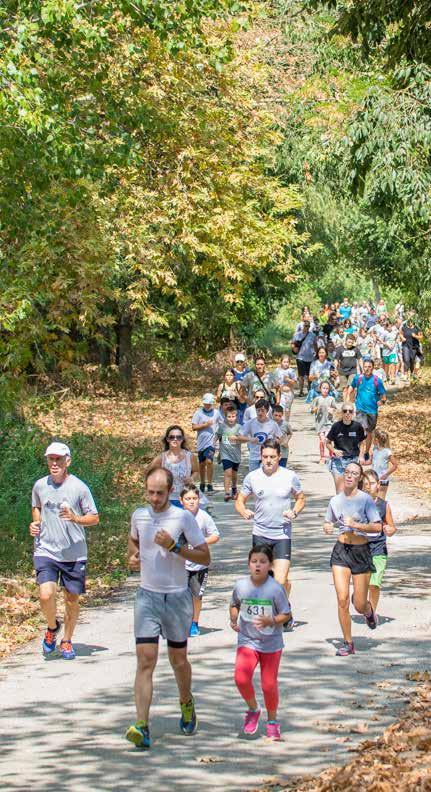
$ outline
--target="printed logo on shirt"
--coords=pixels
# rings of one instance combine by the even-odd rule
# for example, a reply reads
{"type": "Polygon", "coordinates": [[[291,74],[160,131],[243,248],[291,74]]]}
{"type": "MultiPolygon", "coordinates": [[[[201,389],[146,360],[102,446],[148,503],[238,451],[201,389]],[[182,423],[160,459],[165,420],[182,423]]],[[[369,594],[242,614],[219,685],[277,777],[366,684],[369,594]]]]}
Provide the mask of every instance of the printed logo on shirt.
{"type": "Polygon", "coordinates": [[[267,433],[263,432],[258,432],[253,435],[253,437],[258,439],[259,443],[259,444],[263,444],[267,438],[268,437],[267,433]]]}

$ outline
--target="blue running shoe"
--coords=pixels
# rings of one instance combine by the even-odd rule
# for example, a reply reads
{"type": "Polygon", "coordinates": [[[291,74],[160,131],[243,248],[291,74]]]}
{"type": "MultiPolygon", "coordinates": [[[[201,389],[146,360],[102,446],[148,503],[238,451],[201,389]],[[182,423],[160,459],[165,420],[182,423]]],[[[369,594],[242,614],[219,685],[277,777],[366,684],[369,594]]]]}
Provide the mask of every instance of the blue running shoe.
{"type": "Polygon", "coordinates": [[[48,627],[45,634],[42,644],[43,653],[48,655],[54,652],[56,648],[56,641],[58,633],[61,627],[61,622],[56,618],[56,627],[54,631],[48,627]]]}
{"type": "Polygon", "coordinates": [[[189,636],[192,637],[199,636],[200,634],[200,632],[199,627],[197,622],[193,621],[190,628],[189,636]]]}
{"type": "Polygon", "coordinates": [[[70,660],[75,659],[76,653],[71,642],[72,641],[62,640],[60,643],[60,647],[59,649],[61,654],[64,659],[70,660]]]}
{"type": "Polygon", "coordinates": [[[133,743],[137,748],[145,750],[151,748],[151,742],[149,729],[148,725],[143,722],[145,721],[139,721],[132,725],[128,728],[125,735],[126,739],[133,743]]]}
{"type": "Polygon", "coordinates": [[[196,731],[198,722],[195,709],[193,695],[189,702],[185,704],[181,704],[181,711],[180,728],[184,735],[189,736],[193,735],[196,731]]]}

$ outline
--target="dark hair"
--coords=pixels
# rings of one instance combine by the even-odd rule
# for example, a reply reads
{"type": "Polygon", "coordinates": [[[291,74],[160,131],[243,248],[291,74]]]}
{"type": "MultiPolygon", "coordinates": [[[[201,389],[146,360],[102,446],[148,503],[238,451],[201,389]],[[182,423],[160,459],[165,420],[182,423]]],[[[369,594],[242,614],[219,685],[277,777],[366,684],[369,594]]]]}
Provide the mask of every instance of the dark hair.
{"type": "Polygon", "coordinates": [[[265,357],[262,355],[258,355],[254,358],[254,362],[256,365],[257,361],[262,360],[265,364],[265,357]]]}
{"type": "Polygon", "coordinates": [[[367,469],[363,474],[362,483],[365,478],[369,479],[370,478],[374,478],[374,479],[378,484],[379,480],[379,476],[378,474],[375,470],[371,469],[367,469]]]}
{"type": "Polygon", "coordinates": [[[260,408],[264,408],[268,411],[270,407],[270,404],[268,400],[263,398],[260,398],[255,404],[256,410],[260,408]]]}
{"type": "Polygon", "coordinates": [[[188,484],[185,484],[181,490],[180,495],[181,500],[187,492],[193,492],[199,496],[199,489],[196,484],[192,483],[188,484]]]}
{"type": "Polygon", "coordinates": [[[171,471],[161,466],[150,469],[145,475],[145,485],[147,485],[149,478],[153,475],[161,472],[165,474],[168,490],[169,492],[172,488],[174,480],[173,475],[171,471]]]}
{"type": "Polygon", "coordinates": [[[248,562],[250,562],[252,555],[256,553],[260,553],[266,555],[266,556],[271,564],[273,561],[273,551],[271,547],[266,544],[262,543],[263,544],[258,544],[250,549],[248,556],[248,562]]]}
{"type": "Polygon", "coordinates": [[[233,368],[234,367],[227,367],[224,374],[224,377],[226,373],[229,372],[235,377],[235,372],[233,368]]]}
{"type": "Polygon", "coordinates": [[[284,411],[283,407],[281,404],[277,404],[272,408],[272,412],[279,412],[283,413],[284,411]]]}
{"type": "Polygon", "coordinates": [[[226,413],[233,413],[237,414],[238,410],[236,405],[233,403],[232,402],[228,408],[227,407],[226,413]]]}
{"type": "Polygon", "coordinates": [[[360,471],[360,475],[358,481],[358,489],[362,489],[364,473],[364,471],[362,465],[357,461],[353,460],[348,463],[349,464],[354,464],[358,467],[360,471]]]}
{"type": "Polygon", "coordinates": [[[181,448],[188,451],[187,444],[185,436],[184,431],[181,426],[177,425],[170,425],[166,430],[163,439],[162,439],[165,451],[169,450],[168,436],[173,429],[180,431],[183,436],[183,440],[181,442],[181,448]]]}
{"type": "Polygon", "coordinates": [[[277,440],[269,438],[262,443],[261,448],[261,454],[263,450],[267,448],[275,450],[279,456],[281,453],[281,449],[280,444],[277,440]]]}
{"type": "Polygon", "coordinates": [[[231,399],[227,396],[222,396],[220,400],[220,405],[223,405],[229,403],[233,403],[231,399]]]}

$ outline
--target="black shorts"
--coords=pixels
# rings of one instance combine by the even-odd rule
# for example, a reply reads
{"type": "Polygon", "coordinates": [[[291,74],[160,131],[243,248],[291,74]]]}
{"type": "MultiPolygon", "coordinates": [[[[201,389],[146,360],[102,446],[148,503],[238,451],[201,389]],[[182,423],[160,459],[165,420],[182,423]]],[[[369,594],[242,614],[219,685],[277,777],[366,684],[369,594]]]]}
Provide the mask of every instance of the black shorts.
{"type": "Polygon", "coordinates": [[[208,568],[197,570],[188,570],[188,584],[191,591],[193,597],[197,599],[202,599],[203,595],[205,591],[208,579],[208,568]]]}
{"type": "Polygon", "coordinates": [[[255,547],[262,544],[267,545],[272,548],[274,560],[278,559],[285,560],[291,560],[291,539],[287,537],[282,539],[273,539],[271,538],[258,536],[253,534],[252,539],[252,546],[255,547]]]}
{"type": "Polygon", "coordinates": [[[357,545],[351,544],[347,544],[337,541],[332,552],[330,562],[330,566],[340,566],[350,568],[352,575],[362,574],[376,571],[372,559],[370,548],[368,544],[357,545]]]}
{"type": "Polygon", "coordinates": [[[297,367],[298,375],[301,377],[308,377],[310,371],[311,363],[312,362],[308,362],[297,359],[297,367]]]}

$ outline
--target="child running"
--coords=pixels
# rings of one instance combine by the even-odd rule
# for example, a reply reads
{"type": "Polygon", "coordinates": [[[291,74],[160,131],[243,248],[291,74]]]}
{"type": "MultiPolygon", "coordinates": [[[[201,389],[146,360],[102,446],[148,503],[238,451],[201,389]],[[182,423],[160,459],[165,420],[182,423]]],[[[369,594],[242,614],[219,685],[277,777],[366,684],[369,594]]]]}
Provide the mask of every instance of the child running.
{"type": "Polygon", "coordinates": [[[213,480],[213,462],[215,451],[215,433],[220,421],[220,414],[218,410],[214,408],[215,398],[213,394],[209,393],[204,393],[202,407],[195,411],[192,418],[192,429],[197,432],[197,448],[199,464],[200,480],[200,490],[203,494],[207,483],[207,493],[213,494],[214,490],[212,482],[213,480]]]}
{"type": "Polygon", "coordinates": [[[371,553],[373,563],[376,571],[371,574],[369,589],[369,599],[375,614],[376,625],[378,622],[376,611],[379,601],[381,587],[387,564],[388,552],[386,538],[394,535],[396,530],[390,505],[383,499],[379,495],[379,475],[373,470],[369,470],[364,473],[363,488],[373,499],[381,517],[383,525],[382,529],[377,537],[369,537],[368,543],[371,553]]]}
{"type": "Polygon", "coordinates": [[[230,606],[230,622],[232,629],[238,633],[238,644],[235,668],[235,682],[240,693],[248,707],[244,720],[243,731],[245,735],[252,735],[256,733],[261,712],[256,700],[253,682],[253,675],[257,665],[260,665],[262,691],[267,712],[266,736],[273,740],[281,740],[280,725],[277,720],[277,712],[279,699],[278,686],[278,672],[283,646],[283,624],[291,619],[291,608],[284,588],[269,575],[273,559],[272,548],[263,544],[254,547],[250,552],[248,558],[250,577],[240,579],[235,583],[230,606]]]}
{"type": "MultiPolygon", "coordinates": [[[[182,490],[180,496],[181,504],[185,510],[193,514],[204,537],[207,545],[212,545],[219,541],[220,535],[217,527],[211,516],[199,506],[199,489],[193,484],[185,486],[182,490]]],[[[199,619],[202,606],[202,599],[207,584],[209,567],[190,561],[186,561],[186,570],[188,574],[188,581],[193,599],[193,618],[189,635],[192,637],[200,635],[199,624],[199,619]]]]}
{"type": "Polygon", "coordinates": [[[279,463],[280,467],[287,467],[287,463],[289,454],[289,443],[292,436],[292,431],[289,422],[284,419],[284,412],[282,404],[278,405],[274,405],[272,418],[278,425],[283,434],[279,439],[281,454],[279,463]]]}
{"type": "Polygon", "coordinates": [[[332,425],[334,413],[336,409],[336,403],[334,397],[329,395],[330,391],[330,385],[327,381],[323,381],[320,386],[320,395],[313,400],[310,410],[315,416],[315,426],[319,439],[320,464],[325,462],[325,451],[327,435],[332,425]]]}
{"type": "Polygon", "coordinates": [[[372,452],[371,469],[377,473],[379,480],[379,494],[380,498],[385,499],[389,484],[389,476],[398,468],[398,463],[391,451],[390,447],[389,436],[387,432],[377,428],[374,434],[374,444],[372,452]]]}
{"type": "Polygon", "coordinates": [[[241,444],[237,437],[241,432],[241,427],[237,420],[238,416],[237,407],[230,403],[225,416],[224,422],[218,425],[217,436],[220,442],[219,453],[224,473],[224,486],[225,490],[224,501],[226,502],[237,497],[237,474],[241,460],[241,444]]]}

